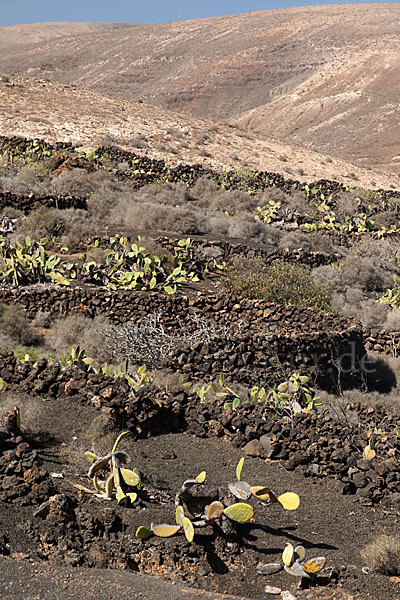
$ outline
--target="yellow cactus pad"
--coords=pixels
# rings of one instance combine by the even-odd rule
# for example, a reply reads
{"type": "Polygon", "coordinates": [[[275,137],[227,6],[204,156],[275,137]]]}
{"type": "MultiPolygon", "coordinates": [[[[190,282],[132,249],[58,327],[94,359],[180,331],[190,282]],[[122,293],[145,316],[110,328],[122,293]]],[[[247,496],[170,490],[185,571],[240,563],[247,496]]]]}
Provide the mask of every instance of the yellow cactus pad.
{"type": "Polygon", "coordinates": [[[206,478],[206,472],[204,471],[202,471],[196,478],[197,483],[201,484],[205,482],[206,478]]]}
{"type": "Polygon", "coordinates": [[[306,552],[304,547],[300,545],[298,546],[296,546],[294,550],[295,555],[294,556],[294,560],[301,562],[304,560],[306,552]]]}
{"type": "Polygon", "coordinates": [[[267,487],[261,486],[252,486],[250,490],[253,495],[259,499],[264,502],[271,502],[272,500],[271,493],[271,489],[267,487]]]}
{"type": "Polygon", "coordinates": [[[292,544],[291,543],[287,543],[284,550],[282,554],[282,558],[283,562],[287,567],[291,566],[294,560],[294,548],[292,544]]]}
{"type": "Polygon", "coordinates": [[[300,500],[299,496],[295,493],[291,492],[287,492],[279,496],[277,499],[279,503],[286,510],[295,510],[299,507],[300,503],[300,500]]]}
{"type": "Polygon", "coordinates": [[[116,496],[115,496],[118,503],[123,499],[127,497],[125,493],[123,491],[120,485],[117,486],[116,496]]]}
{"type": "Polygon", "coordinates": [[[186,538],[189,542],[192,542],[194,537],[194,530],[192,522],[187,517],[183,517],[182,522],[182,527],[183,527],[186,538]]]}
{"type": "Polygon", "coordinates": [[[140,481],[140,477],[138,474],[131,470],[123,468],[120,468],[120,472],[123,479],[127,485],[132,486],[137,486],[140,481]]]}
{"type": "Polygon", "coordinates": [[[179,505],[176,509],[176,524],[180,526],[182,526],[182,524],[184,516],[184,512],[183,507],[179,505]]]}
{"type": "Polygon", "coordinates": [[[233,520],[239,522],[245,522],[252,518],[254,514],[254,511],[252,506],[248,504],[244,503],[236,503],[224,509],[224,514],[233,520]]]}
{"type": "Polygon", "coordinates": [[[179,531],[180,527],[179,525],[159,524],[155,525],[153,524],[152,523],[151,528],[154,534],[159,537],[170,537],[177,533],[179,531]]]}
{"type": "Polygon", "coordinates": [[[366,446],[363,452],[363,455],[364,459],[368,460],[372,460],[374,459],[376,455],[376,451],[368,445],[369,446],[366,446]]]}
{"type": "Polygon", "coordinates": [[[245,458],[243,456],[239,461],[237,466],[236,469],[236,476],[238,481],[242,480],[241,479],[241,475],[245,458]]]}
{"type": "Polygon", "coordinates": [[[309,574],[315,574],[319,572],[324,568],[326,561],[325,557],[317,557],[311,559],[302,565],[304,571],[309,574]]]}
{"type": "Polygon", "coordinates": [[[93,463],[100,459],[101,458],[94,453],[89,451],[84,453],[86,458],[92,463],[93,463]]]}

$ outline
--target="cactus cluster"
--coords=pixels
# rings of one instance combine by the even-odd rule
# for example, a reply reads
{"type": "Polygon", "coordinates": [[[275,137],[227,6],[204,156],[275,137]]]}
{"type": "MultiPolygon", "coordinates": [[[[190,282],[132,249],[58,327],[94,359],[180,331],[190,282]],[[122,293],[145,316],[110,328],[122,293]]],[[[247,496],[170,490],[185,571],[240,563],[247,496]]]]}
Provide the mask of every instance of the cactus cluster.
{"type": "MultiPolygon", "coordinates": [[[[106,264],[100,264],[93,260],[85,261],[81,267],[81,274],[84,279],[89,282],[103,285],[112,290],[121,289],[134,289],[144,291],[156,289],[162,290],[169,294],[174,294],[180,284],[188,281],[195,282],[199,281],[196,271],[190,269],[193,265],[190,237],[186,240],[179,240],[176,244],[172,271],[168,272],[166,255],[159,257],[151,254],[146,251],[145,247],[140,245],[141,238],[137,237],[139,244],[129,241],[127,237],[111,237],[106,253],[106,264]]],[[[100,242],[96,241],[90,249],[96,248],[100,242]]]]}
{"type": "Polygon", "coordinates": [[[92,452],[85,452],[85,456],[92,464],[87,475],[93,480],[94,487],[100,497],[109,498],[115,497],[118,503],[125,499],[129,499],[132,504],[137,499],[137,492],[128,492],[124,490],[128,487],[135,487],[138,491],[141,486],[141,477],[138,469],[129,470],[122,466],[130,462],[130,457],[126,452],[118,451],[117,448],[122,437],[129,432],[123,432],[118,437],[110,453],[101,457],[92,452]],[[100,471],[106,471],[106,476],[101,484],[98,478],[100,471]]]}
{"type": "Polygon", "coordinates": [[[55,254],[49,254],[45,248],[47,240],[42,240],[43,244],[32,240],[28,235],[23,243],[17,241],[13,244],[0,235],[0,280],[9,283],[16,285],[24,285],[47,282],[52,282],[58,285],[70,285],[69,279],[74,279],[76,276],[76,272],[72,263],[63,261],[55,254]]]}
{"type": "Polygon", "coordinates": [[[266,486],[251,486],[245,482],[241,481],[241,474],[245,458],[241,458],[237,466],[236,473],[237,482],[228,484],[229,492],[241,501],[226,506],[222,501],[214,501],[204,507],[204,512],[197,514],[191,519],[185,515],[185,507],[189,510],[196,511],[193,507],[196,503],[191,491],[196,486],[203,485],[206,480],[206,472],[201,472],[196,478],[185,480],[175,497],[176,512],[175,516],[176,524],[153,524],[149,527],[140,526],[136,532],[136,538],[143,539],[155,535],[159,537],[169,537],[182,530],[188,541],[192,543],[196,529],[219,523],[227,519],[240,523],[248,522],[254,515],[254,509],[252,505],[243,501],[248,499],[252,496],[264,505],[270,505],[277,502],[286,510],[294,510],[298,508],[300,500],[297,494],[290,492],[277,496],[266,486]]]}

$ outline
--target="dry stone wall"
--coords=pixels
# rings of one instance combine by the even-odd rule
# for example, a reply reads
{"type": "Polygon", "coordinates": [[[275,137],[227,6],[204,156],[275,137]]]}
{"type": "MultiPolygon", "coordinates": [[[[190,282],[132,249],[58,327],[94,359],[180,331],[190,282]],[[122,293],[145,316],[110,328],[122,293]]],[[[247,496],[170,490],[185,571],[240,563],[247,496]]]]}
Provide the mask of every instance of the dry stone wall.
{"type": "MultiPolygon", "coordinates": [[[[397,468],[400,443],[396,432],[400,424],[398,415],[390,415],[381,407],[369,408],[358,403],[349,405],[343,413],[331,414],[324,406],[317,412],[299,414],[292,418],[278,415],[275,408],[266,404],[251,404],[237,411],[223,409],[223,401],[214,400],[201,403],[197,396],[185,391],[167,392],[161,387],[145,386],[137,394],[132,393],[126,380],[86,372],[78,368],[64,369],[57,365],[49,365],[45,359],[34,364],[18,361],[12,353],[0,353],[0,376],[4,379],[8,393],[37,395],[43,400],[58,398],[74,406],[78,404],[94,406],[100,412],[91,425],[94,432],[101,433],[113,431],[116,435],[122,427],[138,439],[169,432],[186,431],[199,437],[214,436],[228,438],[247,455],[279,461],[286,470],[301,470],[306,478],[323,478],[336,494],[355,494],[364,505],[383,501],[391,507],[400,507],[400,476],[397,468]],[[385,434],[379,437],[377,444],[377,457],[372,461],[364,460],[363,451],[376,424],[384,422],[385,434]],[[108,410],[118,408],[118,420],[113,421],[108,410]]],[[[0,478],[0,497],[5,502],[15,501],[25,504],[38,504],[37,494],[32,494],[32,485],[25,485],[22,478],[9,487],[0,478]],[[24,493],[17,493],[16,484],[22,486],[24,493]]],[[[8,458],[5,462],[8,476],[16,462],[8,458]]],[[[46,484],[43,490],[45,502],[49,493],[46,484]]],[[[22,400],[21,409],[23,414],[24,406],[22,400]]]]}
{"type": "MultiPolygon", "coordinates": [[[[196,254],[199,259],[204,258],[210,260],[214,259],[217,261],[228,261],[234,257],[257,258],[262,258],[268,266],[280,260],[286,263],[303,264],[315,268],[337,262],[342,258],[341,254],[333,253],[329,254],[324,252],[310,251],[300,248],[291,250],[287,248],[279,249],[272,247],[262,247],[254,245],[234,243],[220,240],[216,241],[211,240],[191,238],[193,248],[196,254]]],[[[168,251],[173,252],[174,245],[179,239],[171,239],[167,237],[158,237],[155,241],[164,247],[168,251]]]]}
{"type": "MultiPolygon", "coordinates": [[[[132,172],[114,169],[115,176],[122,179],[131,179],[138,187],[159,180],[160,177],[167,181],[175,182],[180,181],[192,186],[200,177],[210,177],[227,189],[243,189],[243,184],[247,186],[249,177],[247,171],[243,174],[233,171],[222,174],[218,173],[203,165],[189,165],[181,164],[171,169],[163,160],[150,159],[146,156],[139,156],[135,153],[126,151],[114,146],[103,146],[96,149],[93,158],[82,157],[70,143],[59,142],[53,145],[39,139],[32,140],[16,136],[12,137],[0,136],[0,152],[27,155],[33,160],[56,155],[61,153],[70,155],[78,160],[67,168],[79,166],[91,170],[103,165],[101,160],[105,157],[117,163],[127,163],[132,172]]],[[[251,183],[255,189],[259,190],[271,187],[277,187],[287,192],[300,188],[307,183],[296,180],[284,179],[280,173],[261,171],[250,173],[251,183]]],[[[309,187],[315,187],[327,194],[336,194],[347,190],[345,185],[336,181],[322,179],[314,182],[308,182],[309,187]]],[[[400,193],[392,190],[374,190],[374,196],[384,201],[388,198],[399,197],[400,193]]]]}
{"type": "Polygon", "coordinates": [[[131,320],[137,324],[146,316],[160,311],[162,322],[167,330],[178,332],[183,327],[191,327],[189,316],[196,313],[218,328],[230,326],[227,335],[214,335],[208,345],[200,343],[193,347],[176,351],[165,360],[163,367],[203,380],[217,375],[222,371],[229,373],[231,378],[238,382],[257,384],[271,383],[282,378],[282,369],[299,370],[310,373],[321,387],[331,389],[338,385],[345,386],[361,385],[362,379],[362,361],[365,354],[361,326],[343,317],[329,313],[315,312],[310,309],[270,304],[262,301],[209,295],[199,293],[190,297],[185,295],[166,296],[155,292],[108,291],[102,289],[75,287],[65,289],[39,285],[27,288],[1,289],[0,296],[3,302],[21,304],[32,319],[39,310],[48,312],[55,317],[62,317],[68,314],[82,314],[92,317],[102,314],[117,325],[131,320]]]}
{"type": "Polygon", "coordinates": [[[66,209],[70,208],[87,210],[87,203],[85,198],[79,198],[71,196],[53,195],[47,195],[25,194],[19,195],[8,192],[0,192],[0,211],[7,207],[11,207],[27,214],[32,211],[41,207],[61,209],[66,209]]]}

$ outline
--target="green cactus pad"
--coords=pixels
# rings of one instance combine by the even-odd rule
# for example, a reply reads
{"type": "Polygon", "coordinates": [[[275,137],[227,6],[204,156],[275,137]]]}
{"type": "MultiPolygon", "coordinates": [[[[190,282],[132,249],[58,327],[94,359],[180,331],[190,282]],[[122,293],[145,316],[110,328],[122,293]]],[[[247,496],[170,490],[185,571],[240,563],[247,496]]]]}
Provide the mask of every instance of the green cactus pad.
{"type": "Polygon", "coordinates": [[[135,536],[139,539],[145,539],[152,536],[153,535],[153,531],[150,529],[144,526],[140,526],[137,530],[135,536]]]}

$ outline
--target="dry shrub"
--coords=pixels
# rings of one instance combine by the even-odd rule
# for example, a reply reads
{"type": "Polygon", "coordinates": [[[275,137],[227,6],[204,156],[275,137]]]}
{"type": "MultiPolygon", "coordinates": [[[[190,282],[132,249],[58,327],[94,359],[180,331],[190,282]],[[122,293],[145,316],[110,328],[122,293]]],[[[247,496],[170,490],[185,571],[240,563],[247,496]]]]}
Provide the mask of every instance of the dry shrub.
{"type": "MultiPolygon", "coordinates": [[[[349,390],[343,390],[342,396],[338,396],[322,391],[317,394],[322,397],[323,407],[338,418],[341,414],[342,418],[345,412],[349,410],[348,406],[352,404],[359,405],[363,408],[368,408],[373,407],[377,412],[384,411],[390,414],[398,416],[400,409],[400,390],[398,386],[400,379],[400,358],[396,358],[388,356],[383,356],[377,353],[369,352],[367,359],[364,363],[364,376],[366,388],[361,390],[356,388],[349,390]]],[[[358,412],[351,421],[354,425],[360,423],[360,417],[358,412]]],[[[382,424],[382,429],[386,430],[384,424],[382,424]]],[[[376,426],[381,426],[378,422],[376,426]]],[[[392,433],[388,429],[388,434],[392,433]]]]}
{"type": "Polygon", "coordinates": [[[127,227],[152,231],[167,231],[191,235],[205,233],[204,224],[199,216],[192,210],[185,208],[175,207],[162,205],[152,202],[148,202],[144,204],[120,201],[117,205],[111,212],[109,221],[110,225],[123,225],[127,227]]]}
{"type": "Polygon", "coordinates": [[[26,218],[24,218],[18,221],[15,236],[19,240],[23,239],[28,235],[37,240],[46,237],[50,239],[54,237],[58,237],[62,245],[66,246],[72,251],[78,250],[81,246],[82,241],[90,238],[99,232],[99,223],[90,216],[89,212],[79,209],[72,209],[60,210],[41,207],[31,212],[26,218]]]}
{"type": "Polygon", "coordinates": [[[373,216],[373,220],[376,227],[379,229],[383,227],[388,228],[398,225],[399,216],[396,210],[381,212],[373,216]]]}
{"type": "Polygon", "coordinates": [[[109,358],[104,348],[104,338],[102,332],[108,325],[107,320],[102,317],[97,317],[94,319],[80,315],[71,315],[63,319],[57,320],[47,338],[48,343],[52,346],[58,356],[71,351],[71,348],[79,345],[81,349],[85,350],[87,355],[95,359],[99,362],[106,362],[109,358]]]}
{"type": "Polygon", "coordinates": [[[138,149],[144,149],[148,147],[148,145],[147,143],[143,138],[139,137],[140,133],[136,138],[131,138],[130,141],[130,145],[135,148],[138,149]]]}
{"type": "Polygon", "coordinates": [[[8,217],[10,219],[19,219],[24,217],[24,213],[21,211],[11,206],[6,206],[1,209],[1,214],[0,218],[4,216],[8,217]]]}
{"type": "Polygon", "coordinates": [[[343,248],[335,246],[331,241],[330,237],[318,232],[312,232],[308,234],[309,243],[310,242],[314,251],[327,253],[328,254],[336,253],[341,254],[343,253],[343,248]]]}
{"type": "Polygon", "coordinates": [[[360,320],[365,327],[375,329],[382,329],[383,325],[386,320],[389,308],[387,305],[376,302],[374,298],[366,298],[363,292],[358,288],[350,288],[343,292],[334,294],[332,300],[332,305],[334,309],[339,311],[350,317],[360,320]]]}
{"type": "MultiPolygon", "coordinates": [[[[362,324],[367,328],[378,329],[382,329],[383,325],[386,320],[388,311],[389,310],[387,306],[377,302],[373,299],[368,299],[360,302],[361,320],[362,324]]],[[[353,316],[358,319],[357,312],[353,316]]]]}
{"type": "Polygon", "coordinates": [[[31,193],[41,195],[46,194],[47,185],[49,180],[46,167],[40,163],[34,163],[28,166],[22,163],[22,168],[18,169],[18,163],[17,163],[13,170],[10,169],[6,176],[0,178],[0,191],[7,191],[18,195],[29,194],[31,193]]]}
{"type": "Polygon", "coordinates": [[[381,291],[385,285],[389,286],[391,282],[389,274],[382,268],[378,265],[370,258],[363,258],[355,256],[347,256],[341,266],[341,273],[342,281],[345,285],[357,287],[366,291],[369,292],[381,291]]]}
{"type": "Polygon", "coordinates": [[[400,242],[392,238],[388,239],[380,239],[367,235],[358,239],[352,244],[351,249],[352,254],[358,256],[367,256],[374,260],[380,261],[388,267],[396,267],[396,262],[393,257],[396,253],[400,255],[400,242]]]}
{"type": "Polygon", "coordinates": [[[141,204],[144,204],[148,202],[153,203],[158,203],[162,205],[180,206],[184,206],[189,198],[189,190],[183,183],[153,183],[143,187],[134,194],[132,200],[141,204]]]}
{"type": "Polygon", "coordinates": [[[250,196],[246,193],[239,190],[227,190],[217,187],[214,181],[206,177],[203,177],[198,179],[193,187],[188,190],[188,200],[194,203],[196,207],[199,207],[213,211],[227,211],[230,213],[238,211],[247,211],[253,215],[255,214],[256,208],[262,200],[261,196],[254,197],[250,196]]]}
{"type": "Polygon", "coordinates": [[[96,187],[95,177],[90,173],[83,169],[75,168],[75,169],[63,171],[59,174],[52,177],[49,183],[48,189],[52,194],[79,197],[83,197],[87,196],[95,191],[96,187]]]}
{"type": "Polygon", "coordinates": [[[307,251],[313,251],[313,247],[309,237],[300,231],[292,231],[283,233],[281,240],[280,238],[279,247],[282,248],[287,248],[291,250],[300,248],[307,251]]]}
{"type": "Polygon", "coordinates": [[[280,202],[286,205],[291,195],[286,194],[282,189],[275,187],[271,187],[264,190],[264,191],[257,195],[257,204],[262,205],[267,204],[269,201],[280,202]]]}
{"type": "Polygon", "coordinates": [[[46,237],[50,238],[60,236],[65,230],[65,217],[62,211],[53,208],[39,207],[31,212],[25,217],[18,220],[15,235],[17,239],[23,239],[28,235],[36,239],[46,237]]]}
{"type": "Polygon", "coordinates": [[[386,318],[383,324],[383,329],[390,332],[396,332],[400,331],[400,311],[396,311],[388,310],[387,315],[386,313],[386,318]]]}
{"type": "Polygon", "coordinates": [[[268,232],[267,225],[254,220],[254,214],[257,201],[251,198],[246,194],[239,191],[230,192],[216,188],[213,182],[204,178],[197,182],[193,189],[189,191],[183,184],[153,184],[146,186],[129,198],[123,198],[117,201],[110,214],[108,221],[112,227],[123,225],[128,228],[153,231],[166,231],[184,235],[191,235],[210,234],[266,243],[272,238],[276,239],[281,234],[268,232]]]}
{"type": "Polygon", "coordinates": [[[138,192],[134,188],[131,183],[111,179],[110,177],[98,179],[95,191],[87,199],[87,203],[88,211],[92,219],[100,224],[104,225],[104,220],[109,214],[113,207],[117,205],[119,201],[123,200],[125,201],[129,200],[133,201],[138,192]]]}
{"type": "Polygon", "coordinates": [[[391,536],[381,535],[372,542],[361,551],[361,557],[365,560],[372,571],[386,575],[400,575],[400,537],[396,536],[391,536]]]}
{"type": "Polygon", "coordinates": [[[281,235],[281,231],[276,228],[254,220],[254,218],[247,213],[238,212],[234,216],[230,216],[223,214],[209,216],[205,224],[207,228],[206,233],[218,236],[223,236],[236,239],[248,243],[252,243],[267,244],[276,246],[281,235]]]}
{"type": "Polygon", "coordinates": [[[284,201],[285,207],[291,211],[296,212],[303,216],[306,216],[312,220],[316,220],[320,218],[320,214],[317,208],[313,202],[307,198],[304,192],[299,190],[291,190],[290,193],[284,196],[284,201]]]}
{"type": "Polygon", "coordinates": [[[50,312],[49,311],[45,311],[39,310],[32,321],[32,326],[35,327],[48,329],[50,326],[52,322],[52,317],[50,312]]]}
{"type": "Polygon", "coordinates": [[[3,344],[10,343],[13,345],[20,345],[27,346],[36,345],[40,342],[40,338],[32,328],[25,310],[21,306],[15,305],[0,304],[0,326],[1,336],[4,337],[3,344]]]}
{"type": "Polygon", "coordinates": [[[332,265],[323,265],[312,270],[312,274],[314,282],[318,285],[325,286],[337,291],[342,290],[343,285],[342,282],[340,270],[336,267],[332,265]]]}
{"type": "Polygon", "coordinates": [[[357,196],[352,192],[347,192],[343,191],[335,195],[334,203],[336,216],[340,218],[346,215],[353,216],[358,213],[359,207],[357,200],[357,196]]]}
{"type": "MultiPolygon", "coordinates": [[[[60,241],[62,245],[67,247],[72,252],[76,251],[80,249],[83,241],[90,239],[95,235],[101,233],[99,221],[93,219],[91,215],[86,211],[79,209],[67,209],[62,211],[62,215],[64,224],[64,230],[61,236],[60,241]]],[[[97,215],[100,220],[102,215],[97,215]]]]}
{"type": "Polygon", "coordinates": [[[192,383],[187,381],[187,377],[184,375],[175,372],[171,370],[156,369],[152,374],[152,382],[155,387],[160,388],[166,391],[170,394],[174,396],[178,394],[183,392],[189,388],[193,387],[192,383]]]}

